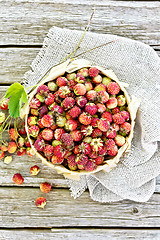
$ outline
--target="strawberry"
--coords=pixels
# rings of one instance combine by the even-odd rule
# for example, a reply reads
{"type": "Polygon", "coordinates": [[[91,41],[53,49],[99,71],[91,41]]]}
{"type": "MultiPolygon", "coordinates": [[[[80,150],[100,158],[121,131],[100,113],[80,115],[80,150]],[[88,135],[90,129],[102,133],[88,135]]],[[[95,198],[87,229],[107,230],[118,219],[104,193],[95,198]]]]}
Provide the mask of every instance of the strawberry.
{"type": "Polygon", "coordinates": [[[84,84],[80,83],[79,83],[75,85],[74,88],[74,93],[77,95],[85,95],[86,91],[86,88],[84,84]]]}
{"type": "Polygon", "coordinates": [[[115,95],[113,94],[118,94],[120,90],[120,88],[118,84],[119,83],[113,82],[109,82],[107,85],[107,92],[110,94],[115,95]]]}
{"type": "Polygon", "coordinates": [[[99,70],[95,67],[91,67],[91,69],[90,67],[88,72],[90,77],[95,77],[99,74],[99,70]]]}
{"type": "Polygon", "coordinates": [[[97,106],[93,103],[89,103],[87,104],[86,104],[85,108],[85,112],[86,112],[93,116],[95,113],[96,115],[97,110],[97,106]]]}
{"type": "Polygon", "coordinates": [[[92,123],[91,122],[92,118],[90,114],[84,112],[80,114],[79,118],[79,122],[84,125],[88,125],[92,123]]]}

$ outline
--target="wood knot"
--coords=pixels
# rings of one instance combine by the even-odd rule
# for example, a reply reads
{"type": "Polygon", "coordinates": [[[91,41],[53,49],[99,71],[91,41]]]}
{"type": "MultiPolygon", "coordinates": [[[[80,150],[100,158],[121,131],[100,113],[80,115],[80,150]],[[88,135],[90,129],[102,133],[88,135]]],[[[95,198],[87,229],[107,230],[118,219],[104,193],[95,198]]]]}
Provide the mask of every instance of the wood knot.
{"type": "Polygon", "coordinates": [[[135,206],[133,209],[133,213],[135,214],[139,212],[137,208],[135,206]]]}

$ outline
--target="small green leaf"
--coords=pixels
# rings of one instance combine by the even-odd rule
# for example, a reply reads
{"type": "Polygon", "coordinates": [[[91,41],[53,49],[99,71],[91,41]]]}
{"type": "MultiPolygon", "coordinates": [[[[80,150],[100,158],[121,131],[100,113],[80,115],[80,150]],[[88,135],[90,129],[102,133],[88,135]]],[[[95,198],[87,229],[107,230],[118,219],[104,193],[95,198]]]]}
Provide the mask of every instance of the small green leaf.
{"type": "Polygon", "coordinates": [[[10,97],[8,106],[10,115],[14,118],[19,117],[20,115],[20,110],[22,103],[26,103],[28,99],[27,96],[27,95],[24,88],[21,84],[17,83],[13,83],[15,84],[12,84],[9,88],[6,93],[5,98],[9,98],[10,97]]]}
{"type": "Polygon", "coordinates": [[[21,101],[24,103],[26,103],[28,99],[27,96],[27,94],[24,90],[23,93],[21,97],[21,101]]]}
{"type": "Polygon", "coordinates": [[[13,95],[18,91],[20,91],[24,89],[24,87],[19,83],[15,83],[11,85],[8,89],[6,93],[5,98],[8,98],[13,95]]]}
{"type": "Polygon", "coordinates": [[[19,117],[20,111],[20,103],[21,93],[18,94],[20,95],[16,94],[16,98],[15,96],[13,96],[10,98],[8,106],[10,115],[14,118],[19,117]]]}

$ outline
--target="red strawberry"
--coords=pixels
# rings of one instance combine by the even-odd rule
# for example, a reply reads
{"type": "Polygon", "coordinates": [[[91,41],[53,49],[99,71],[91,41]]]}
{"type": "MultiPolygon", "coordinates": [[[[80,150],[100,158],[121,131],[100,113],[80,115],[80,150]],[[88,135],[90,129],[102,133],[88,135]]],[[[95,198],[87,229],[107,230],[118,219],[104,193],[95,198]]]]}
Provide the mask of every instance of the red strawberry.
{"type": "Polygon", "coordinates": [[[66,132],[65,131],[63,128],[57,128],[54,132],[54,138],[59,141],[60,141],[62,134],[66,132]]]}
{"type": "Polygon", "coordinates": [[[88,155],[90,158],[94,159],[98,157],[97,154],[97,152],[93,151],[94,152],[90,152],[88,155]]]}
{"type": "Polygon", "coordinates": [[[43,139],[37,139],[34,144],[35,149],[38,151],[43,151],[44,147],[45,147],[45,143],[43,139]]]}
{"type": "Polygon", "coordinates": [[[76,103],[75,102],[74,98],[70,97],[67,97],[63,100],[62,105],[65,111],[66,110],[67,110],[71,108],[72,107],[74,107],[72,106],[76,103]]]}
{"type": "Polygon", "coordinates": [[[130,115],[129,112],[125,111],[122,111],[120,112],[121,114],[125,119],[125,121],[128,121],[130,119],[130,115]]]}
{"type": "Polygon", "coordinates": [[[48,113],[48,110],[46,106],[44,105],[40,107],[39,112],[39,117],[41,118],[46,114],[48,113]]]}
{"type": "Polygon", "coordinates": [[[74,88],[74,93],[77,95],[85,95],[86,91],[86,88],[84,84],[79,83],[75,85],[74,88]]]}
{"type": "Polygon", "coordinates": [[[88,160],[88,157],[86,155],[82,154],[78,155],[77,155],[75,159],[76,163],[77,163],[78,169],[83,170],[84,169],[86,164],[88,160]]]}
{"type": "Polygon", "coordinates": [[[18,185],[21,185],[23,183],[24,179],[20,173],[15,173],[17,174],[14,174],[13,178],[13,182],[18,185]]]}
{"type": "Polygon", "coordinates": [[[98,127],[101,131],[106,132],[109,128],[109,122],[105,119],[100,119],[100,121],[98,123],[98,127]]]}
{"type": "Polygon", "coordinates": [[[79,145],[76,145],[73,150],[73,153],[77,155],[78,154],[80,153],[79,149],[79,145]]]}
{"type": "Polygon", "coordinates": [[[18,132],[22,135],[26,134],[25,123],[21,124],[23,125],[20,125],[19,129],[18,127],[18,132]]]}
{"type": "Polygon", "coordinates": [[[92,127],[97,127],[98,126],[99,118],[95,117],[93,117],[91,123],[92,127]]]}
{"type": "Polygon", "coordinates": [[[52,114],[57,117],[58,116],[63,114],[63,108],[62,107],[58,105],[54,105],[52,108],[52,114]]]}
{"type": "Polygon", "coordinates": [[[87,92],[86,95],[87,99],[90,101],[95,101],[97,97],[97,92],[93,90],[91,90],[87,92]]]}
{"type": "Polygon", "coordinates": [[[77,84],[75,80],[72,80],[68,81],[68,87],[72,90],[73,90],[75,85],[77,84]]]}
{"type": "Polygon", "coordinates": [[[101,75],[98,75],[94,77],[93,76],[92,81],[93,83],[97,84],[102,82],[102,78],[101,75]]]}
{"type": "Polygon", "coordinates": [[[85,170],[88,171],[94,171],[95,170],[97,166],[96,163],[95,164],[92,160],[88,160],[88,161],[85,166],[85,170]]]}
{"type": "Polygon", "coordinates": [[[94,138],[101,137],[102,136],[102,132],[99,128],[95,128],[92,133],[91,137],[94,138]]]}
{"type": "Polygon", "coordinates": [[[60,140],[65,148],[70,148],[72,146],[73,148],[73,138],[71,134],[67,133],[63,133],[60,140]]]}
{"type": "Polygon", "coordinates": [[[91,148],[89,143],[82,142],[79,146],[79,152],[87,155],[91,152],[91,148]]]}
{"type": "Polygon", "coordinates": [[[5,110],[9,109],[8,108],[9,99],[7,98],[8,99],[4,98],[0,101],[0,109],[5,110]]]}
{"type": "Polygon", "coordinates": [[[104,112],[101,116],[102,118],[107,120],[107,122],[108,120],[110,124],[112,121],[112,117],[111,113],[110,113],[106,111],[107,112],[104,112]]]}
{"type": "Polygon", "coordinates": [[[88,114],[92,115],[96,114],[97,110],[97,106],[93,103],[89,103],[87,104],[86,104],[85,108],[85,112],[90,113],[88,114]]]}
{"type": "Polygon", "coordinates": [[[37,92],[41,94],[42,95],[47,96],[49,92],[49,88],[45,85],[42,85],[37,88],[37,92]]]}
{"type": "Polygon", "coordinates": [[[18,149],[17,154],[18,156],[22,156],[26,154],[26,149],[22,147],[23,148],[18,149]]]}
{"type": "Polygon", "coordinates": [[[115,147],[108,150],[107,154],[110,156],[116,156],[118,152],[118,148],[116,144],[115,147]]]}
{"type": "Polygon", "coordinates": [[[115,114],[112,116],[113,120],[114,123],[121,124],[125,122],[125,118],[120,114],[122,113],[119,113],[115,114]]]}
{"type": "Polygon", "coordinates": [[[77,121],[73,119],[68,119],[65,124],[65,129],[68,131],[72,131],[76,129],[77,127],[77,121]]]}
{"type": "Polygon", "coordinates": [[[73,170],[77,170],[77,164],[75,160],[75,155],[73,154],[71,154],[67,159],[69,169],[73,171],[73,170]]]}
{"type": "Polygon", "coordinates": [[[64,158],[56,157],[58,156],[53,155],[51,159],[52,164],[62,164],[64,160],[64,158]]]}
{"type": "MultiPolygon", "coordinates": [[[[78,73],[76,75],[75,81],[78,83],[85,83],[85,78],[82,74],[78,73]]],[[[78,95],[79,95],[79,94],[78,93],[78,95]]],[[[80,95],[81,95],[81,94],[80,93],[80,95]]]]}
{"type": "Polygon", "coordinates": [[[107,132],[104,132],[104,135],[108,138],[115,138],[115,137],[117,133],[115,129],[111,127],[110,128],[107,132]]]}
{"type": "Polygon", "coordinates": [[[109,94],[105,91],[102,91],[98,92],[98,93],[97,97],[99,102],[102,103],[106,103],[109,99],[109,94]]]}
{"type": "Polygon", "coordinates": [[[54,155],[58,157],[59,158],[64,158],[67,152],[68,151],[61,146],[62,145],[57,145],[56,147],[55,145],[54,151],[54,155]]]}
{"type": "Polygon", "coordinates": [[[120,88],[118,84],[119,83],[113,82],[109,82],[107,85],[107,92],[110,94],[115,95],[113,94],[118,94],[120,90],[120,88]]]}
{"type": "Polygon", "coordinates": [[[91,77],[95,77],[99,74],[99,70],[95,67],[91,67],[89,70],[89,76],[91,77]]]}
{"type": "Polygon", "coordinates": [[[51,115],[47,114],[48,115],[44,115],[41,120],[41,124],[45,127],[51,127],[54,121],[53,122],[53,117],[51,115]]]}
{"type": "Polygon", "coordinates": [[[95,165],[99,165],[103,163],[104,159],[104,157],[102,156],[97,157],[95,160],[94,158],[94,162],[97,164],[95,165]]]}
{"type": "Polygon", "coordinates": [[[74,141],[79,141],[83,138],[82,137],[81,131],[77,130],[74,130],[69,133],[72,135],[74,141]]]}
{"type": "Polygon", "coordinates": [[[70,95],[70,90],[67,86],[63,86],[59,88],[58,93],[61,98],[65,98],[68,97],[69,93],[70,95]]]}
{"type": "Polygon", "coordinates": [[[81,97],[77,97],[76,100],[76,104],[81,108],[83,108],[87,103],[87,99],[83,96],[79,96],[81,97]]]}
{"type": "Polygon", "coordinates": [[[54,147],[53,146],[48,144],[48,146],[47,144],[43,150],[43,152],[46,157],[48,157],[52,156],[54,151],[54,147]]]}
{"type": "Polygon", "coordinates": [[[107,154],[107,145],[103,145],[105,146],[99,151],[99,155],[103,155],[102,156],[107,154]]]}
{"type": "Polygon", "coordinates": [[[120,112],[120,111],[119,107],[116,107],[112,109],[112,114],[115,114],[120,112]]]}
{"type": "Polygon", "coordinates": [[[34,98],[30,101],[30,108],[37,109],[40,107],[41,103],[38,99],[34,98]]]}
{"type": "Polygon", "coordinates": [[[66,86],[67,82],[67,79],[64,77],[58,77],[56,81],[56,83],[59,87],[66,86]]]}
{"type": "Polygon", "coordinates": [[[121,124],[120,127],[120,132],[123,136],[124,133],[124,136],[128,134],[129,134],[129,133],[131,130],[131,124],[127,122],[125,122],[121,124]]]}
{"type": "Polygon", "coordinates": [[[69,114],[72,118],[74,118],[78,117],[81,112],[81,109],[79,107],[75,106],[74,107],[70,109],[69,114]]]}
{"type": "Polygon", "coordinates": [[[88,125],[92,123],[91,122],[92,118],[90,114],[84,112],[80,114],[79,118],[79,122],[84,125],[88,125]]]}
{"type": "Polygon", "coordinates": [[[113,149],[115,146],[115,141],[112,139],[108,139],[105,141],[106,149],[108,150],[113,149]]]}
{"type": "Polygon", "coordinates": [[[99,103],[95,106],[97,106],[97,111],[100,113],[102,113],[106,111],[106,106],[103,104],[99,103]]]}
{"type": "Polygon", "coordinates": [[[50,92],[45,100],[45,103],[47,106],[52,104],[54,101],[54,95],[51,93],[50,92]]]}
{"type": "Polygon", "coordinates": [[[47,128],[42,131],[42,136],[44,140],[48,141],[52,140],[53,136],[53,131],[51,129],[47,128]]]}
{"type": "Polygon", "coordinates": [[[117,99],[113,97],[111,97],[107,102],[106,104],[107,108],[112,109],[116,108],[117,106],[117,99]]]}

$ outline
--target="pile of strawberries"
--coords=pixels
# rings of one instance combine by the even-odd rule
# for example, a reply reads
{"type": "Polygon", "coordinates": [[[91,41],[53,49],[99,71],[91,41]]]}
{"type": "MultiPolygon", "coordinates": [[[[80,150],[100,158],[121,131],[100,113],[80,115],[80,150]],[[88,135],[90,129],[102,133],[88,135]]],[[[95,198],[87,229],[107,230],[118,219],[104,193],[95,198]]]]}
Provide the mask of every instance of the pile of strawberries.
{"type": "MultiPolygon", "coordinates": [[[[16,152],[18,156],[22,156],[25,154],[32,157],[35,154],[28,140],[26,133],[25,127],[25,123],[24,122],[20,122],[22,123],[19,123],[18,129],[14,128],[13,127],[9,128],[9,141],[5,141],[2,139],[1,138],[0,145],[0,159],[3,159],[5,164],[9,164],[12,160],[12,154],[16,152]]],[[[8,129],[4,126],[7,126],[7,120],[6,116],[5,111],[0,111],[0,128],[1,135],[3,131],[4,132],[5,128],[6,130],[8,129]]],[[[8,110],[8,105],[9,99],[7,99],[3,98],[0,102],[0,109],[3,110],[8,110]]]]}
{"type": "Polygon", "coordinates": [[[104,160],[109,159],[117,155],[119,148],[125,144],[127,136],[131,130],[130,115],[127,109],[127,104],[126,99],[118,84],[102,74],[95,66],[90,68],[83,68],[75,72],[61,76],[54,80],[38,87],[37,92],[30,102],[30,112],[28,118],[28,131],[36,150],[44,157],[53,164],[62,164],[70,170],[81,170],[92,171],[96,169],[97,165],[103,164],[104,160]]]}

